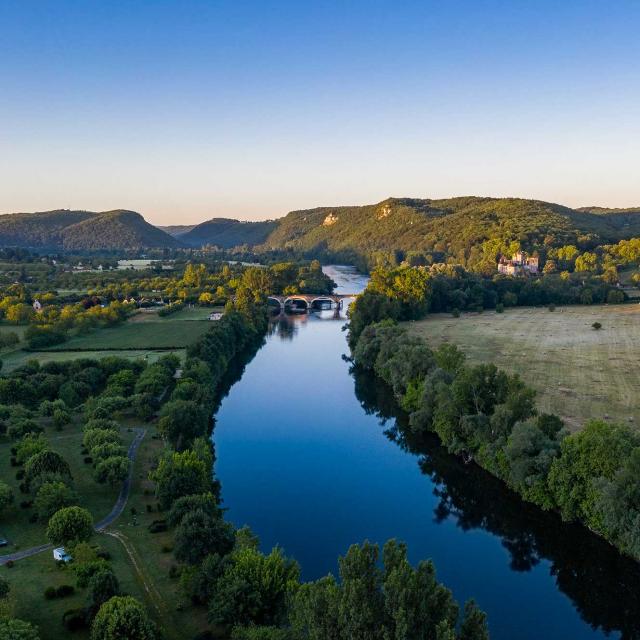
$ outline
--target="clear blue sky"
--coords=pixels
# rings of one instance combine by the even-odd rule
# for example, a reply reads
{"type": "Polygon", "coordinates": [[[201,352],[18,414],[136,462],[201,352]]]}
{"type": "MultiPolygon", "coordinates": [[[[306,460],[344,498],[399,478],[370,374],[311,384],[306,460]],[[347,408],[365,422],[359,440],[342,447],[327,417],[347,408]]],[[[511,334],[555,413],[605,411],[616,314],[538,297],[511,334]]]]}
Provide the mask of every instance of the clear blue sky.
{"type": "Polygon", "coordinates": [[[640,206],[640,2],[595,0],[364,2],[176,1],[0,0],[0,212],[69,208],[102,210],[119,207],[136,209],[154,223],[187,223],[224,215],[252,218],[276,217],[294,209],[321,205],[372,203],[389,196],[514,195],[539,198],[574,205],[640,206]]]}

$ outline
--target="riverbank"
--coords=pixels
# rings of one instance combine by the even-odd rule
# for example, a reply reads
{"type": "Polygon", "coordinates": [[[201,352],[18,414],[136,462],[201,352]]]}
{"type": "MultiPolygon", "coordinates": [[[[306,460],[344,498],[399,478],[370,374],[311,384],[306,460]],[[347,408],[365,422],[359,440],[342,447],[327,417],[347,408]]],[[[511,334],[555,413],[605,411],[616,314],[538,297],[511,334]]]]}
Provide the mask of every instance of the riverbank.
{"type": "MultiPolygon", "coordinates": [[[[431,557],[443,582],[460,602],[473,596],[488,616],[492,639],[591,640],[640,634],[640,614],[633,600],[640,586],[637,568],[600,539],[579,526],[562,523],[559,517],[528,505],[496,479],[448,454],[433,437],[407,439],[401,432],[403,418],[387,388],[369,376],[358,375],[343,357],[349,353],[345,339],[345,315],[336,320],[330,311],[282,320],[274,326],[242,377],[228,392],[215,418],[216,475],[220,480],[228,519],[236,526],[249,525],[260,538],[265,551],[276,545],[300,562],[303,579],[312,580],[339,569],[336,560],[352,542],[366,540],[379,543],[393,537],[407,542],[412,564],[431,557]]],[[[350,268],[345,275],[331,274],[346,292],[354,292],[354,278],[360,278],[361,290],[368,281],[350,268]]]]}

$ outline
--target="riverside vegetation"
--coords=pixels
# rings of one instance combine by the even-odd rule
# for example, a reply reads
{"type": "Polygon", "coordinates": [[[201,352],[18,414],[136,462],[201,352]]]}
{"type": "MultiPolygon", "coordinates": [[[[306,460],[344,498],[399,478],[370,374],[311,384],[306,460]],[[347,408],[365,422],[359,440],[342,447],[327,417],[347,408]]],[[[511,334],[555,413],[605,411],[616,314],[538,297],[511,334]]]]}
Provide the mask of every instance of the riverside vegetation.
{"type": "MultiPolygon", "coordinates": [[[[391,387],[400,405],[409,415],[409,429],[415,433],[435,432],[449,451],[478,464],[503,481],[524,499],[544,509],[557,509],[564,519],[580,522],[614,544],[621,551],[640,560],[640,507],[636,498],[640,492],[640,437],[634,427],[597,420],[589,421],[580,432],[569,435],[559,416],[537,412],[534,392],[516,375],[509,375],[492,364],[466,365],[464,354],[453,345],[444,343],[434,350],[421,338],[412,335],[395,321],[423,317],[432,309],[451,310],[452,299],[458,299],[466,280],[458,274],[444,275],[438,271],[406,268],[375,272],[367,291],[358,298],[351,311],[350,341],[356,366],[373,371],[391,387]]],[[[509,282],[499,294],[500,282],[495,280],[476,290],[478,298],[486,298],[487,293],[503,298],[511,292],[509,282]]],[[[546,291],[544,281],[538,281],[540,294],[546,291]]],[[[567,291],[563,288],[552,295],[564,295],[567,291]]]]}
{"type": "Polygon", "coordinates": [[[227,303],[223,317],[187,347],[184,362],[170,354],[153,363],[114,358],[46,363],[30,362],[0,379],[0,404],[5,432],[2,447],[10,448],[14,461],[0,483],[0,522],[25,544],[37,544],[45,536],[55,545],[64,545],[74,558],[68,566],[61,563],[59,576],[29,569],[30,558],[6,563],[0,584],[0,637],[57,638],[72,633],[98,640],[179,637],[162,619],[152,620],[146,599],[132,597],[125,586],[127,567],[102,534],[95,543],[94,521],[105,512],[132,464],[124,454],[124,445],[131,437],[129,427],[142,422],[161,439],[149,477],[156,504],[145,503],[156,516],[141,535],[151,564],[165,566],[152,539],[157,535],[168,541],[162,551],[173,555],[165,604],[181,593],[180,620],[200,619],[199,611],[204,611],[211,627],[201,637],[233,638],[237,640],[416,638],[447,640],[482,640],[488,637],[485,616],[470,600],[461,613],[449,590],[437,581],[433,564],[424,561],[413,568],[407,561],[405,546],[392,540],[383,547],[383,568],[378,565],[379,548],[367,543],[352,546],[340,561],[340,581],[329,576],[312,583],[300,584],[298,565],[276,548],[266,555],[259,551],[257,539],[246,529],[236,530],[224,520],[219,485],[213,473],[212,415],[231,369],[240,366],[260,344],[267,328],[265,291],[251,279],[264,283],[264,272],[247,270],[227,303]],[[38,618],[38,588],[53,619],[38,618]],[[56,444],[57,429],[69,437],[67,446],[56,444]],[[79,455],[68,449],[72,443],[80,449],[79,455]],[[26,496],[17,509],[18,494],[26,496]],[[10,528],[16,516],[22,524],[10,528]]]}

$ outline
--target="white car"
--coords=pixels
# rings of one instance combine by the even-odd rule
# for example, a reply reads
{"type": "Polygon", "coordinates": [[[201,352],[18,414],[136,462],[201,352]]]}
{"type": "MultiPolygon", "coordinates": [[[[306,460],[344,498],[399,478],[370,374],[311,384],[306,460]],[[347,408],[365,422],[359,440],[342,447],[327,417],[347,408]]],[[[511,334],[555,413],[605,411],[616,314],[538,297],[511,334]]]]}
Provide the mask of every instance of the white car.
{"type": "Polygon", "coordinates": [[[53,550],[53,554],[54,560],[63,562],[67,563],[72,560],[72,556],[67,553],[64,547],[60,547],[53,550]]]}

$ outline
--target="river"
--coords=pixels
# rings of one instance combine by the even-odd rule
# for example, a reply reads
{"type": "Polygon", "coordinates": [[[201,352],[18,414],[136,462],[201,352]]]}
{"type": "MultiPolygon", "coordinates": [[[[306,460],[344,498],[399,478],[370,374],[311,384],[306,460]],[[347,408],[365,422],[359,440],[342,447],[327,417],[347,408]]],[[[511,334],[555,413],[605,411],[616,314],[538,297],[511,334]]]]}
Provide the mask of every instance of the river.
{"type": "MultiPolygon", "coordinates": [[[[367,539],[381,544],[391,537],[408,542],[410,560],[433,559],[440,577],[461,603],[472,596],[488,614],[492,640],[531,639],[640,638],[640,571],[637,564],[619,556],[611,547],[580,527],[562,523],[559,518],[529,506],[486,473],[445,453],[435,440],[408,443],[402,436],[403,416],[397,414],[388,392],[374,380],[354,376],[342,355],[348,353],[344,332],[345,316],[326,311],[275,322],[265,343],[220,405],[215,425],[216,469],[229,519],[238,526],[246,524],[260,537],[264,551],[277,544],[300,563],[304,580],[337,572],[337,558],[353,543],[367,539]]],[[[355,293],[366,286],[366,279],[348,267],[325,267],[326,272],[338,283],[337,293],[355,293]]]]}

